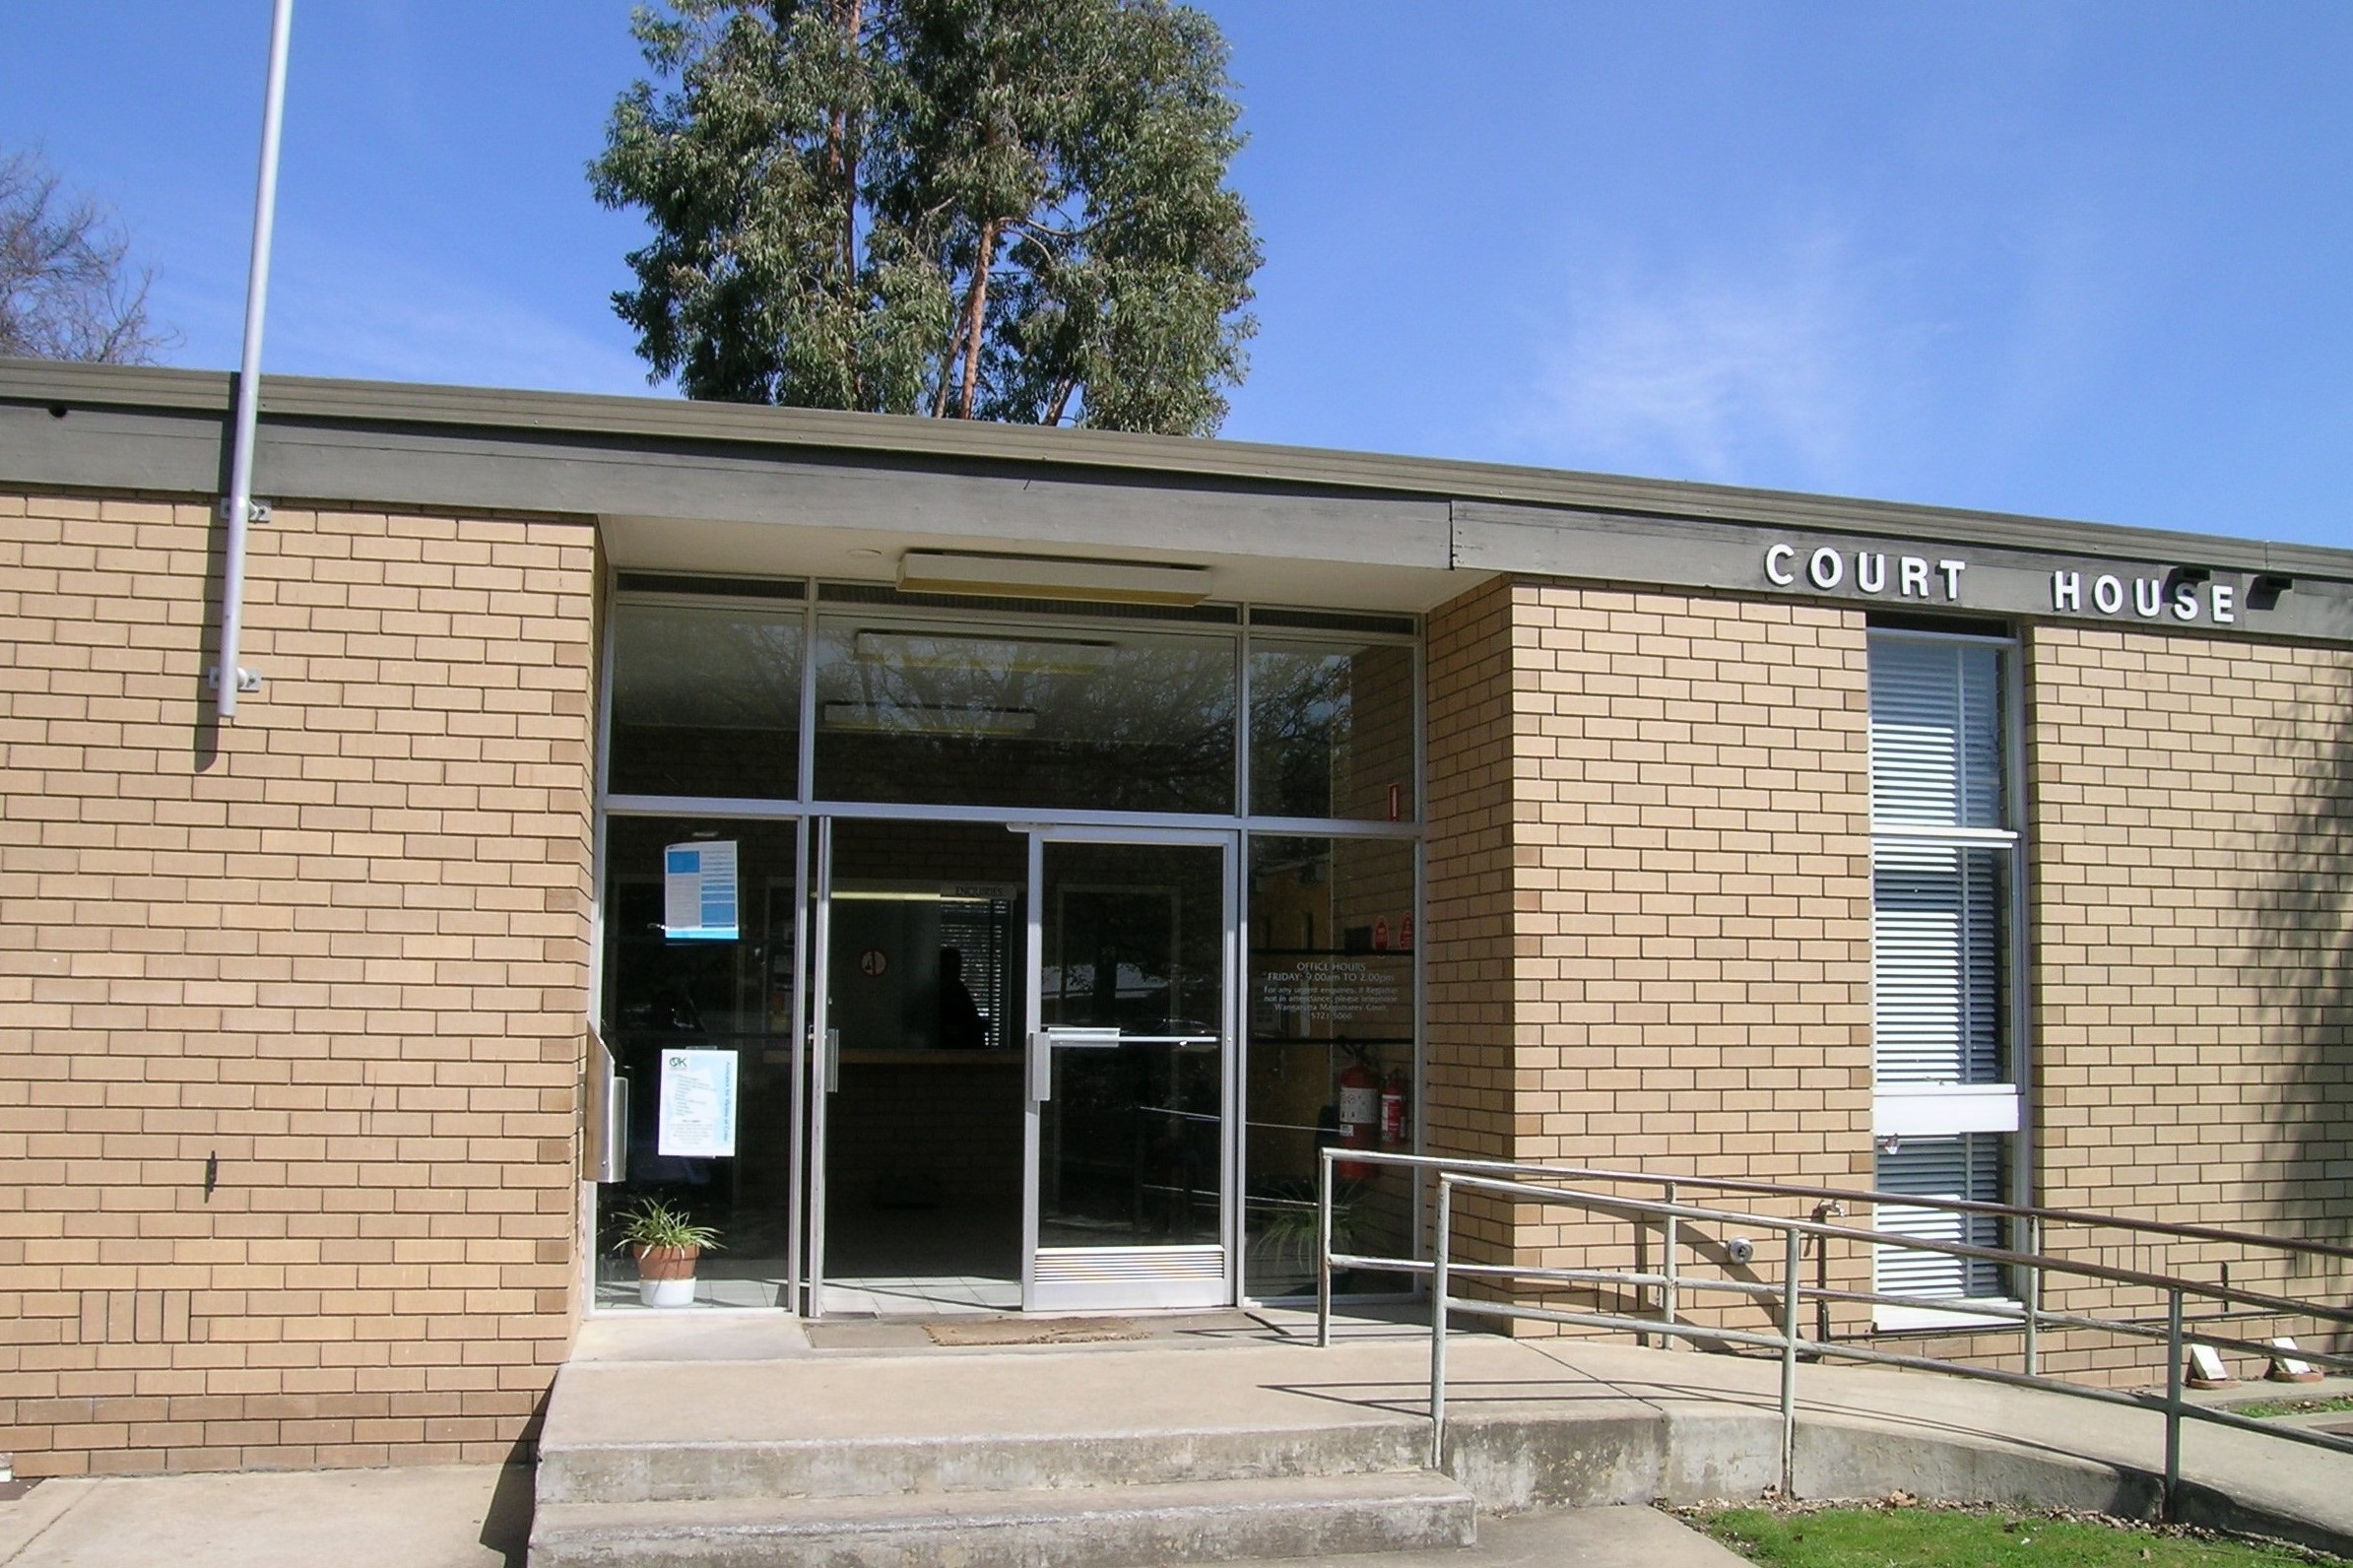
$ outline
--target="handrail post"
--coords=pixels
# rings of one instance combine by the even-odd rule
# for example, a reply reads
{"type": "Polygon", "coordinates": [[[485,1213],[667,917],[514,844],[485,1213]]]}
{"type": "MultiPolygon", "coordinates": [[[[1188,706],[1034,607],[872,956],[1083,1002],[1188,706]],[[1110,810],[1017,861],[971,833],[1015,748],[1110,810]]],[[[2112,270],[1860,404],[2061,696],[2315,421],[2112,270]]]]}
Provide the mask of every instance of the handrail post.
{"type": "MultiPolygon", "coordinates": [[[[1634,1271],[1637,1275],[1646,1275],[1651,1273],[1649,1266],[1650,1226],[1645,1217],[1637,1211],[1630,1221],[1634,1253],[1634,1271]]],[[[1637,1345],[1645,1348],[1652,1347],[1654,1339],[1664,1341],[1666,1336],[1655,1336],[1648,1333],[1636,1333],[1637,1345]]],[[[1639,1301],[1639,1288],[1634,1298],[1639,1301]]]]}
{"type": "Polygon", "coordinates": [[[1446,1392],[1446,1349],[1449,1282],[1452,1178],[1442,1173],[1439,1181],[1435,1212],[1431,1316],[1430,1468],[1443,1470],[1446,1392]]]}
{"type": "MultiPolygon", "coordinates": [[[[1677,1280],[1678,1221],[1671,1208],[1677,1201],[1677,1184],[1670,1181],[1664,1184],[1664,1200],[1671,1209],[1664,1217],[1662,1242],[1663,1264],[1660,1305],[1662,1321],[1671,1327],[1678,1319],[1677,1280]]],[[[1663,1335],[1663,1347],[1670,1350],[1677,1347],[1678,1337],[1671,1334],[1663,1335]]]]}
{"type": "Polygon", "coordinates": [[[2043,1247],[2043,1234],[2040,1215],[2029,1215],[2026,1220],[2027,1253],[2036,1260],[2026,1268],[2023,1285],[2025,1320],[2023,1353],[2024,1371],[2029,1378],[2039,1376],[2039,1333],[2040,1301],[2043,1274],[2040,1264],[2043,1247]]]}
{"type": "Polygon", "coordinates": [[[1796,1394],[1802,1259],[1802,1235],[1794,1224],[1785,1231],[1785,1265],[1781,1389],[1780,1488],[1784,1500],[1794,1497],[1796,1394]]]}
{"type": "Polygon", "coordinates": [[[2170,1288],[2168,1294],[2168,1370],[2167,1383],[2163,1515],[2167,1523],[2180,1523],[2179,1502],[2184,1366],[2184,1314],[2182,1288],[2177,1284],[2170,1288]]]}
{"type": "Polygon", "coordinates": [[[1333,1249],[1333,1156],[1330,1148],[1319,1150],[1317,1233],[1318,1257],[1317,1294],[1317,1342],[1319,1347],[1329,1347],[1331,1341],[1333,1286],[1332,1253],[1333,1249]]]}

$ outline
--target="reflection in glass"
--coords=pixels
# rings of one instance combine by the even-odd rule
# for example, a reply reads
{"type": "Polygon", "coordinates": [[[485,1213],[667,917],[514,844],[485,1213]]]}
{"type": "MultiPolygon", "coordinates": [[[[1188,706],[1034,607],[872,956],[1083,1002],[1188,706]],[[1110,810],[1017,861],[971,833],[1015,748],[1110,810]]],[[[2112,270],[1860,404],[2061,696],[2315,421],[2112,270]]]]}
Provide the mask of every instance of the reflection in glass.
{"type": "Polygon", "coordinates": [[[1226,812],[1233,810],[1236,651],[1232,639],[1117,625],[1072,631],[869,622],[833,616],[820,624],[817,678],[817,794],[828,800],[1144,811],[1226,812]]]}
{"type": "Polygon", "coordinates": [[[1414,759],[1413,653],[1410,647],[1346,641],[1272,642],[1256,638],[1251,657],[1251,810],[1262,815],[1384,820],[1411,820],[1416,808],[1412,791],[1414,759]]]}
{"type": "Polygon", "coordinates": [[[1045,845],[1041,933],[1040,1020],[1043,1026],[1118,1028],[1119,1042],[1054,1049],[1052,1095],[1042,1108],[1039,1241],[1042,1247],[1203,1245],[1219,1241],[1223,954],[1224,948],[1223,853],[1212,845],[1045,845]]]}
{"type": "Polygon", "coordinates": [[[797,795],[804,623],[799,610],[624,602],[616,608],[608,789],[618,793],[789,800],[797,795]]]}
{"type": "MultiPolygon", "coordinates": [[[[1415,1143],[1412,1071],[1414,1002],[1413,845],[1390,840],[1260,836],[1251,840],[1247,1003],[1248,1046],[1244,1274],[1247,1293],[1264,1298],[1312,1290],[1318,1149],[1329,1147],[1410,1151],[1415,1143]]],[[[1341,1250],[1397,1256],[1410,1255],[1412,1180],[1403,1169],[1342,1158],[1336,1167],[1335,1225],[1341,1250]]],[[[1410,1287],[1410,1277],[1359,1273],[1340,1285],[1358,1292],[1410,1287]]]]}

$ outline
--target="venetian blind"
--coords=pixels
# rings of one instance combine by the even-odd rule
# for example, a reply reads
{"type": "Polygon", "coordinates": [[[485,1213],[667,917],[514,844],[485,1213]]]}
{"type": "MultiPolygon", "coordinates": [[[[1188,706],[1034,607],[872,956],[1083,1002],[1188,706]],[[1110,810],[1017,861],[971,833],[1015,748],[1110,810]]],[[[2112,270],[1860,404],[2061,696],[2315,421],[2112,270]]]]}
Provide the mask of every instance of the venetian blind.
{"type": "Polygon", "coordinates": [[[1870,754],[1872,813],[1874,827],[1929,826],[2001,827],[2005,820],[2000,753],[1999,659],[1995,649],[1975,644],[1881,637],[1872,640],[1869,656],[1870,754]]]}
{"type": "MultiPolygon", "coordinates": [[[[1957,1138],[1905,1141],[1899,1149],[1878,1155],[1875,1184],[1881,1192],[1991,1203],[1999,1201],[2001,1139],[1987,1134],[1957,1138]]],[[[1875,1249],[1875,1288],[1881,1293],[1928,1299],[1998,1295],[2000,1271],[1991,1262],[1883,1243],[1875,1249]]],[[[1900,1236],[1986,1247],[1999,1246],[2000,1224],[1997,1216],[1890,1204],[1879,1207],[1875,1228],[1900,1236]]]]}
{"type": "Polygon", "coordinates": [[[1906,830],[1999,827],[2003,821],[1998,655],[1975,644],[1877,638],[1870,649],[1870,749],[1873,820],[1873,1014],[1875,1078],[1886,1083],[1984,1083],[2003,1078],[2001,947],[2006,848],[1905,837],[1906,830]]]}

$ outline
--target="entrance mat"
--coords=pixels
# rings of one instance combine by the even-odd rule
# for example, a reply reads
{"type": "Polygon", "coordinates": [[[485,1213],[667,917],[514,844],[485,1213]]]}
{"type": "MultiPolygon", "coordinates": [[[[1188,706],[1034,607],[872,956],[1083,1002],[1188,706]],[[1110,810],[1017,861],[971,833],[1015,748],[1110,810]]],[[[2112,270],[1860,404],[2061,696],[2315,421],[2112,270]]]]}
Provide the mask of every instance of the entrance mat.
{"type": "Polygon", "coordinates": [[[923,1327],[937,1344],[955,1346],[985,1346],[1070,1343],[1149,1339],[1148,1331],[1126,1319],[1114,1317],[1036,1319],[1007,1317],[927,1322],[923,1327]]]}

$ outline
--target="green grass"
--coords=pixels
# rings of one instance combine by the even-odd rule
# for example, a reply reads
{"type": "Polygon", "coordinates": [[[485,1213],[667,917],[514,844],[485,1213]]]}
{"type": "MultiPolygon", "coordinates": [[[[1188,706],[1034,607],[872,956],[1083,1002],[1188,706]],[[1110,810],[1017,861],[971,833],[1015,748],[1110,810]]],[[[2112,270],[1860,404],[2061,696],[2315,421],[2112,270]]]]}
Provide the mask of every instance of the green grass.
{"type": "Polygon", "coordinates": [[[1928,1507],[1852,1507],[1795,1511],[1747,1508],[1699,1512],[1690,1519],[1716,1540],[1766,1568],[2280,1568],[2325,1561],[2292,1548],[2143,1529],[2116,1522],[1928,1507]]]}
{"type": "Polygon", "coordinates": [[[2273,1400],[2224,1405],[2231,1413],[2255,1418],[2265,1418],[2291,1414],[2322,1413],[2353,1410],[2353,1396],[2337,1396],[2324,1398],[2273,1400]]]}

